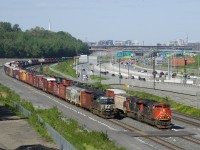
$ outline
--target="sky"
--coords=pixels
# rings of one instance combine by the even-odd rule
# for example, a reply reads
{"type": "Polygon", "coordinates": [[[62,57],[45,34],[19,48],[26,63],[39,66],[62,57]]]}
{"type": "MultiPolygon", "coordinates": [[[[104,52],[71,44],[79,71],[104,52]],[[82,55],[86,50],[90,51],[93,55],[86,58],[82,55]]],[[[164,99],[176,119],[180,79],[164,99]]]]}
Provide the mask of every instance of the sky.
{"type": "Polygon", "coordinates": [[[55,32],[62,31],[67,32],[76,38],[85,41],[114,40],[128,40],[137,41],[141,43],[144,41],[144,45],[154,45],[157,43],[166,43],[170,41],[181,39],[186,40],[187,34],[189,42],[200,42],[200,0],[0,0],[0,22],[9,22],[13,25],[18,24],[23,31],[33,28],[37,26],[42,27],[48,30],[49,19],[51,23],[51,30],[55,32]]]}

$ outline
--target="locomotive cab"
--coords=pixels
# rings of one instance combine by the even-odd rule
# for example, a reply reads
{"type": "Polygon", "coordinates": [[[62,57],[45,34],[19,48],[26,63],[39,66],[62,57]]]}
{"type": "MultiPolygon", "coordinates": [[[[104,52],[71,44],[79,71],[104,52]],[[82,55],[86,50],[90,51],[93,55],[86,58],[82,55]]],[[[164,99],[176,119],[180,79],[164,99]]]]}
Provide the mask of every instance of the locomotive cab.
{"type": "Polygon", "coordinates": [[[91,111],[94,113],[105,118],[113,118],[114,114],[114,99],[111,97],[100,96],[100,97],[93,101],[91,106],[91,108],[92,106],[91,111]]]}
{"type": "Polygon", "coordinates": [[[169,104],[159,103],[157,105],[156,103],[153,107],[154,112],[155,124],[155,125],[160,128],[171,128],[172,124],[171,123],[171,111],[170,106],[169,104]]]}

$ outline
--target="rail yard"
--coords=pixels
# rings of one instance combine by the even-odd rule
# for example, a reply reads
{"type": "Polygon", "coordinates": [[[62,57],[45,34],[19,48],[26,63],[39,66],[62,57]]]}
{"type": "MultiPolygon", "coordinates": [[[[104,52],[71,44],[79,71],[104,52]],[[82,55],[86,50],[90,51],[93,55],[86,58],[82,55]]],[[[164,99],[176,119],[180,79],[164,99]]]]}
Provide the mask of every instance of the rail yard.
{"type": "MultiPolygon", "coordinates": [[[[171,127],[166,127],[172,129],[167,129],[161,130],[150,125],[146,123],[141,123],[146,121],[144,120],[146,119],[138,118],[138,116],[136,120],[124,116],[133,116],[128,114],[126,109],[122,112],[122,108],[128,108],[125,106],[132,106],[128,101],[124,100],[122,105],[116,111],[115,101],[115,97],[107,99],[111,95],[103,95],[105,96],[100,98],[103,98],[96,101],[101,101],[100,104],[104,106],[99,107],[98,104],[93,104],[92,112],[96,112],[97,116],[91,120],[92,117],[88,117],[90,121],[96,122],[98,124],[107,128],[106,131],[108,132],[109,138],[114,140],[120,145],[124,146],[128,149],[133,149],[131,142],[138,142],[143,145],[143,148],[148,149],[185,149],[190,149],[192,145],[192,149],[198,149],[200,144],[199,137],[198,129],[200,124],[199,118],[196,118],[182,114],[172,111],[172,119],[171,127]],[[103,118],[111,118],[106,116],[111,113],[110,112],[117,113],[116,117],[112,119],[104,120],[103,118]],[[126,142],[123,140],[119,141],[120,137],[126,136],[126,142]],[[99,108],[103,108],[106,113],[100,113],[99,108]],[[101,118],[97,117],[99,116],[104,116],[101,118]],[[98,108],[97,111],[93,109],[98,108]],[[141,122],[136,121],[140,120],[141,122]],[[108,129],[111,131],[107,131],[108,129]]],[[[70,102],[67,104],[64,96],[54,93],[54,91],[58,85],[52,84],[52,92],[48,81],[53,82],[59,80],[54,77],[49,77],[47,78],[43,76],[43,80],[42,83],[46,84],[46,88],[40,86],[35,83],[34,85],[34,78],[32,81],[30,78],[30,72],[25,73],[26,78],[18,76],[18,81],[16,79],[12,79],[18,84],[20,83],[19,81],[23,81],[22,85],[25,86],[33,85],[38,86],[38,89],[34,89],[37,91],[39,89],[55,96],[60,97],[65,100],[55,98],[58,104],[55,105],[64,104],[70,105],[67,107],[75,107],[72,105],[78,105],[86,109],[91,110],[91,105],[85,107],[83,102],[85,102],[91,104],[92,100],[87,99],[81,98],[82,102],[77,102],[77,99],[71,95],[75,94],[67,92],[72,96],[66,101],[70,102]],[[23,84],[27,82],[29,85],[23,84]]],[[[83,89],[83,87],[74,87],[74,84],[72,87],[67,89],[73,89],[73,91],[83,91],[79,93],[80,97],[85,94],[89,94],[91,99],[91,95],[92,91],[91,88],[83,89]]],[[[140,110],[140,114],[134,112],[134,115],[141,115],[141,117],[146,118],[145,114],[142,114],[142,110],[145,110],[145,105],[148,108],[147,102],[140,100],[141,105],[139,105],[140,110]]],[[[92,115],[87,111],[76,107],[70,110],[79,109],[82,114],[87,113],[87,117],[92,115]]],[[[62,84],[66,85],[70,85],[74,82],[69,80],[64,80],[62,84]]],[[[5,72],[9,75],[13,77],[15,73],[6,69],[5,68],[5,72]]],[[[91,124],[86,128],[93,130],[100,130],[101,126],[95,129],[91,124]]],[[[155,104],[151,103],[152,109],[156,106],[160,106],[162,107],[158,109],[164,110],[161,105],[156,103],[155,104]]],[[[166,114],[165,112],[166,116],[163,116],[163,120],[167,120],[165,117],[171,117],[171,114],[166,114]]],[[[76,118],[74,113],[69,113],[76,118]]],[[[50,60],[49,61],[55,62],[58,60],[50,60]]],[[[4,75],[4,78],[11,78],[4,75]]],[[[37,75],[39,79],[42,76],[37,75]]],[[[82,124],[86,123],[84,120],[82,124]]],[[[37,103],[41,103],[38,100],[37,103]]],[[[62,110],[65,108],[59,108],[62,110]]],[[[155,125],[155,121],[154,123],[151,125],[155,125]]],[[[167,109],[170,107],[168,105],[167,109]]],[[[25,65],[28,66],[28,64],[25,65]]],[[[134,148],[137,149],[137,147],[134,148]]]]}

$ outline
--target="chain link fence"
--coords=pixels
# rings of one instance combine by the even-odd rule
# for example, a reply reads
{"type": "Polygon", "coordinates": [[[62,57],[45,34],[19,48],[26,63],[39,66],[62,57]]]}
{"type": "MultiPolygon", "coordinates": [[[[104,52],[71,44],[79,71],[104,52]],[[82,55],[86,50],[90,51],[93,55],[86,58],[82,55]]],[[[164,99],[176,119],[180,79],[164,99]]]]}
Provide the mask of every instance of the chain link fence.
{"type": "MultiPolygon", "coordinates": [[[[38,119],[40,122],[44,122],[45,124],[45,126],[49,134],[57,145],[58,145],[60,150],[77,150],[72,146],[74,145],[72,145],[66,140],[52,127],[42,119],[43,118],[38,115],[38,119]]],[[[27,110],[17,103],[15,102],[13,102],[14,107],[18,110],[22,112],[25,117],[29,117],[31,114],[31,112],[27,110]]]]}

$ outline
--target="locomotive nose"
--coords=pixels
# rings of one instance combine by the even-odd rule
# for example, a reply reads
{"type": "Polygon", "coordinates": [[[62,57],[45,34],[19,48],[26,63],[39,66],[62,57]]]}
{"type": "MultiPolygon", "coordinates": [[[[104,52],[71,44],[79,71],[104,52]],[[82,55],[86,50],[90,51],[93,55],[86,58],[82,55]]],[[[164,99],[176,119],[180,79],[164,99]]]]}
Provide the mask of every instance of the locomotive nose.
{"type": "Polygon", "coordinates": [[[172,118],[171,117],[168,113],[168,112],[164,110],[166,109],[162,109],[162,110],[159,117],[162,121],[162,118],[164,120],[172,118]]]}

